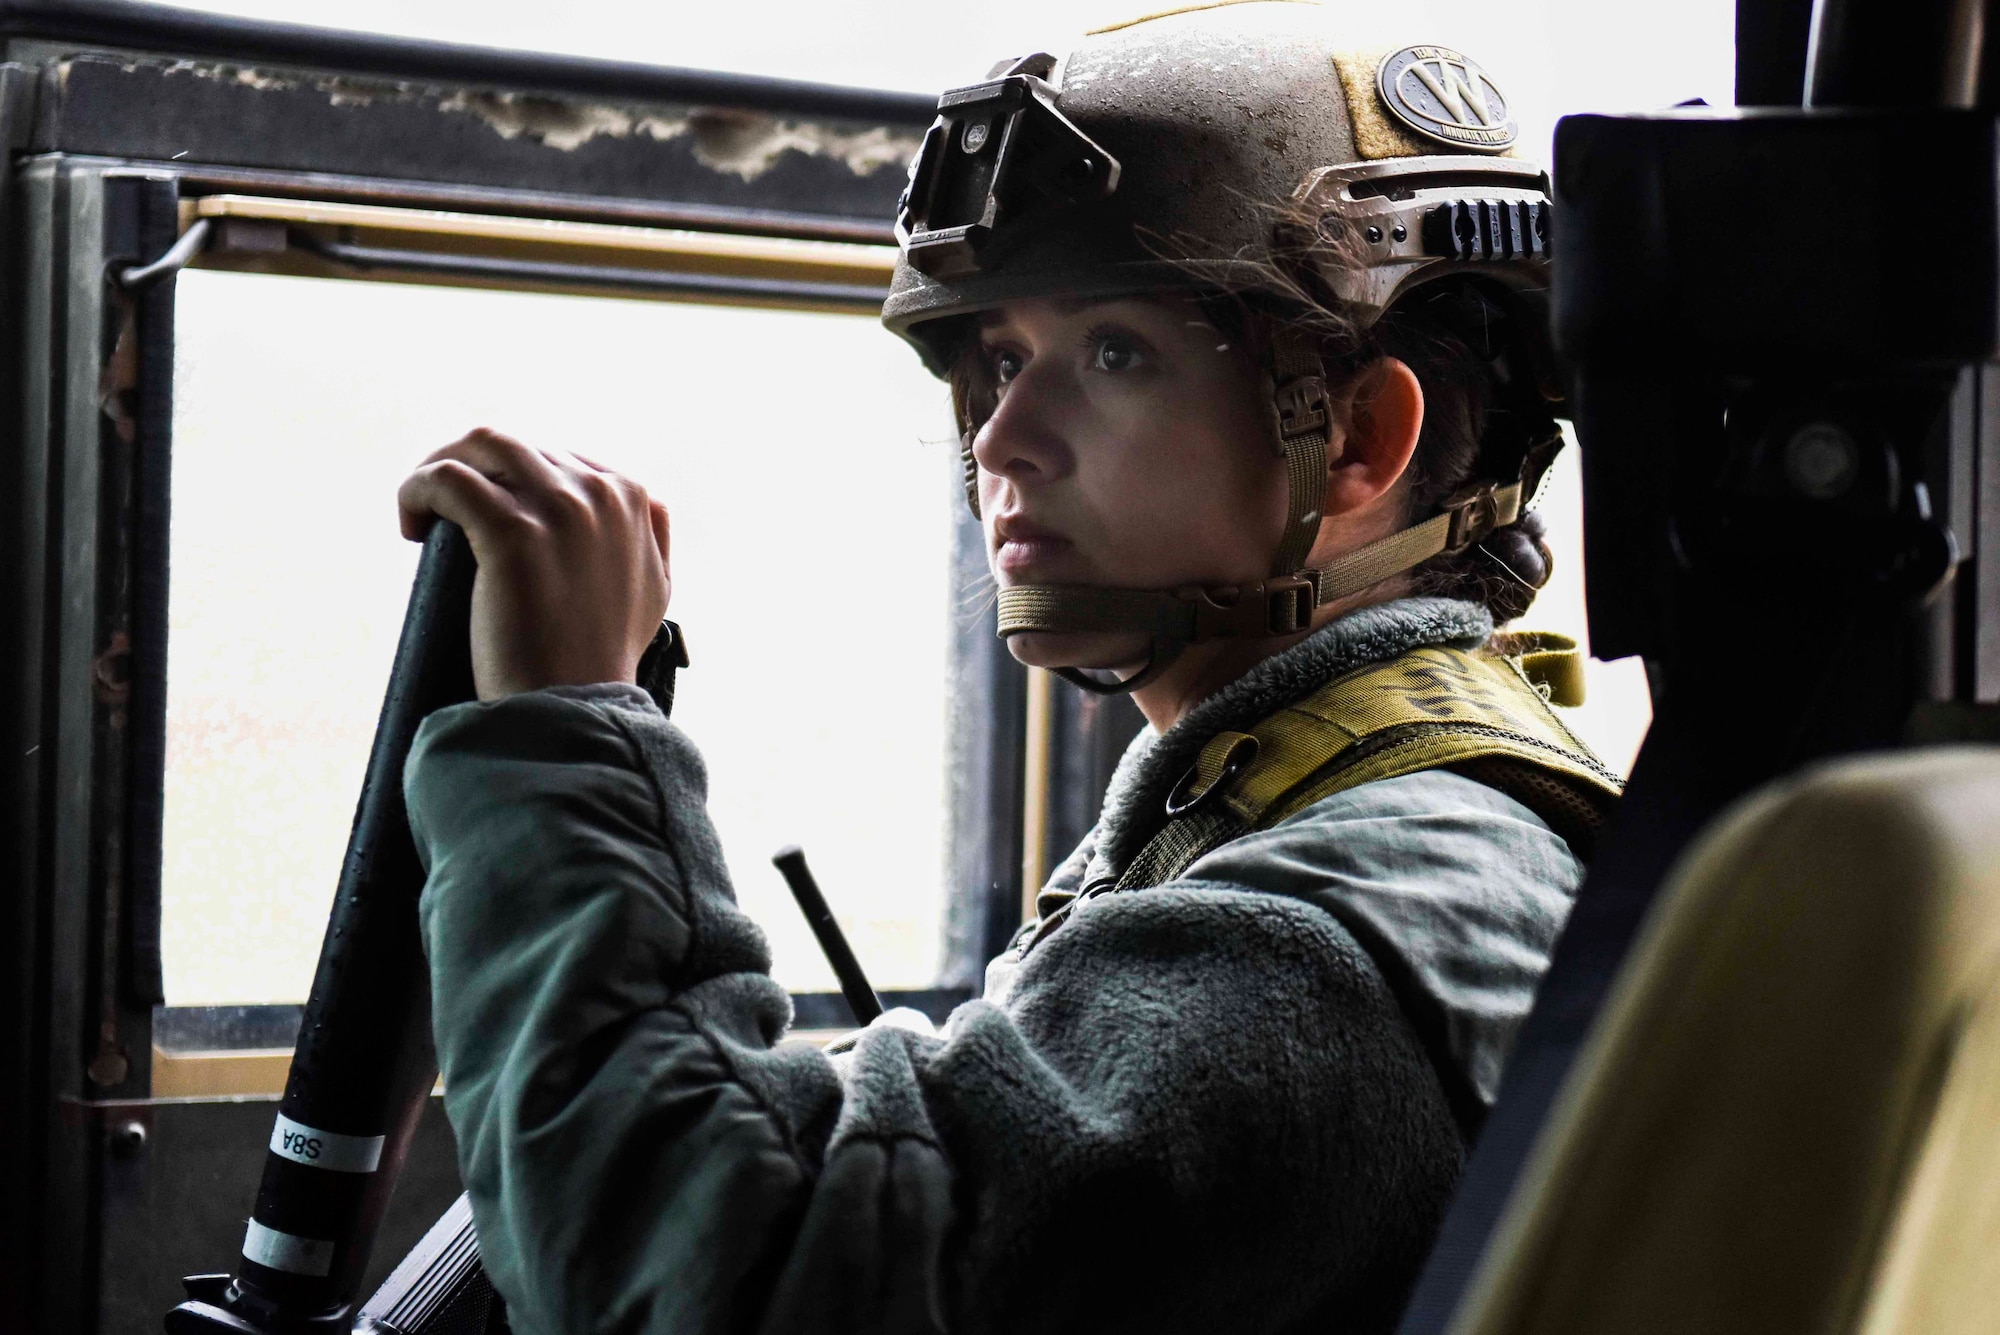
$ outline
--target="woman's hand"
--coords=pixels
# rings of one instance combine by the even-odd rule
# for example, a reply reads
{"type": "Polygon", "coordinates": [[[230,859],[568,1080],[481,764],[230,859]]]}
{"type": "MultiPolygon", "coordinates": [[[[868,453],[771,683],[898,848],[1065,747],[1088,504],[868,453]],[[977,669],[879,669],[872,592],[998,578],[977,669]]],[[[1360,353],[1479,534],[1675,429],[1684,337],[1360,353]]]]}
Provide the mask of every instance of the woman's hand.
{"type": "Polygon", "coordinates": [[[478,562],[470,622],[474,677],[479,699],[490,700],[550,686],[634,681],[638,661],[657,631],[669,603],[669,531],[667,509],[631,480],[571,455],[534,449],[481,427],[431,455],[401,485],[398,495],[402,534],[420,542],[438,517],[464,528],[478,562]]]}

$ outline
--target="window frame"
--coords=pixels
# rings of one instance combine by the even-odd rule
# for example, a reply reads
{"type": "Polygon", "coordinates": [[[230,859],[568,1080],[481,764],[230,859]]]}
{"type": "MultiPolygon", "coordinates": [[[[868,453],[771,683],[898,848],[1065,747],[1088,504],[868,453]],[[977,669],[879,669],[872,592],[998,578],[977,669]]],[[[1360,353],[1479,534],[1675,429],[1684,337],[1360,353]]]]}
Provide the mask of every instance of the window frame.
{"type": "MultiPolygon", "coordinates": [[[[414,42],[180,13],[86,4],[0,13],[0,137],[10,156],[0,180],[0,307],[22,313],[0,329],[0,353],[21,392],[0,421],[0,618],[14,651],[0,658],[0,744],[22,760],[0,772],[0,968],[0,1081],[20,1096],[0,1101],[0,1137],[19,1150],[0,1157],[0,1245],[19,1260],[0,1281],[0,1324],[84,1332],[154,1323],[176,1295],[178,1274],[228,1262],[260,1169],[288,1016],[265,1014],[231,1040],[219,1015],[207,1068],[155,1069],[155,1031],[202,1032],[202,1017],[160,1012],[159,915],[174,287],[171,274],[127,297],[106,275],[162,256],[209,201],[226,195],[374,209],[412,209],[600,227],[674,229],[728,238],[740,263],[706,267],[742,290],[642,294],[827,310],[825,296],[756,240],[887,247],[901,171],[842,179],[823,155],[786,157],[754,183],[699,165],[685,140],[626,136],[596,146],[590,160],[520,138],[466,162],[443,102],[474,95],[677,115],[759,116],[812,131],[922,133],[933,115],[929,97],[414,42]],[[397,174],[355,171],[356,117],[435,131],[398,146],[397,174]],[[333,109],[324,89],[352,78],[416,87],[415,104],[333,109]]],[[[937,987],[884,998],[939,1014],[978,989],[985,964],[1021,922],[1024,865],[1048,866],[1048,850],[1024,857],[1023,829],[1075,831],[1102,791],[1066,782],[1062,757],[1104,747],[1047,707],[1037,714],[1037,782],[1027,778],[1028,675],[983,622],[958,625],[952,652],[951,820],[944,962],[937,987]]],[[[391,1263],[457,1191],[447,1127],[430,1108],[377,1248],[376,1268],[391,1263]]],[[[365,279],[439,281],[399,272],[327,274],[325,256],[258,256],[215,250],[196,262],[365,279]]],[[[951,558],[960,583],[985,578],[985,545],[977,522],[960,513],[951,558]]],[[[546,272],[486,272],[478,285],[635,294],[613,283],[551,284],[546,272]]],[[[797,997],[802,1025],[832,1027],[844,1019],[834,994],[797,997]]],[[[490,235],[467,253],[507,259],[490,235]]],[[[690,271],[687,254],[654,267],[690,271]]],[[[830,304],[859,309],[851,290],[830,304]]]]}
{"type": "MultiPolygon", "coordinates": [[[[196,168],[173,178],[148,178],[156,208],[172,211],[178,225],[160,238],[170,244],[204,221],[216,225],[186,267],[309,277],[328,281],[408,283],[874,316],[887,289],[895,252],[877,242],[872,257],[838,256],[850,273],[810,251],[803,259],[776,248],[789,241],[859,252],[867,243],[659,228],[578,218],[547,220],[507,213],[429,211],[429,189],[404,192],[378,181],[341,182],[341,192],[366,193],[367,205],[279,194],[194,193],[235,179],[196,168]],[[289,232],[284,250],[265,250],[257,233],[233,239],[224,228],[238,221],[289,232]],[[606,265],[604,237],[597,229],[611,229],[652,244],[606,265]],[[362,268],[327,259],[315,245],[328,243],[367,251],[376,261],[362,268]],[[524,240],[476,224],[552,224],[541,237],[524,240]],[[379,246],[379,236],[405,230],[432,245],[424,250],[379,246]],[[699,289],[638,286],[644,280],[699,280],[699,289]],[[855,281],[872,260],[876,285],[855,281]],[[703,238],[739,244],[704,249],[703,238]]],[[[1010,866],[1018,857],[1020,804],[1006,795],[1021,785],[1019,708],[1011,698],[1024,690],[1025,673],[998,665],[983,673],[965,660],[987,656],[988,630],[969,635],[960,627],[950,648],[953,709],[947,744],[953,802],[948,865],[1010,866]]],[[[249,1046],[230,1039],[243,1028],[230,1017],[170,1016],[170,1029],[198,1045],[177,1050],[152,1043],[152,1061],[169,1065],[168,1087],[192,1095],[282,1091],[286,1066],[272,1057],[291,1043],[303,1006],[258,1007],[260,1041],[249,1046]]],[[[884,991],[884,1003],[919,1009],[939,1020],[977,991],[979,971],[1019,922],[1008,917],[1020,897],[1003,876],[954,876],[946,885],[946,958],[932,987],[884,991]],[[960,940],[964,921],[983,925],[974,940],[960,940]]],[[[146,884],[144,902],[134,901],[151,934],[126,948],[150,953],[151,979],[159,978],[159,788],[164,778],[164,691],[143,726],[161,739],[149,764],[134,772],[135,797],[149,806],[151,825],[132,834],[136,885],[146,884]]],[[[837,1030],[851,1023],[838,991],[793,993],[796,1029],[837,1030]]],[[[171,291],[160,291],[149,349],[153,361],[172,365],[171,291]]],[[[135,606],[161,659],[167,659],[164,578],[155,590],[157,606],[135,606]]],[[[152,437],[162,470],[171,469],[170,404],[152,437]]],[[[983,540],[960,526],[954,533],[955,561],[969,539],[983,568],[983,540]]],[[[147,541],[153,569],[164,569],[168,553],[163,530],[147,541]]],[[[151,503],[165,524],[167,477],[161,476],[151,503]]],[[[240,1007],[170,1009],[238,1011],[240,1007]]]]}

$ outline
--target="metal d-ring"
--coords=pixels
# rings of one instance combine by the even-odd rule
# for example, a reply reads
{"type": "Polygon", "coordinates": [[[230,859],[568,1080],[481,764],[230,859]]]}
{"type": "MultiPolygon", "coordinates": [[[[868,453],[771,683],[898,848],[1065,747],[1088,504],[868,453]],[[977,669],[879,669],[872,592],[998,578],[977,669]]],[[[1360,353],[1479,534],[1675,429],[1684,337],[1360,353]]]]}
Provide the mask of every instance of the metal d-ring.
{"type": "Polygon", "coordinates": [[[1232,746],[1229,755],[1216,779],[1198,794],[1187,796],[1187,789],[1196,780],[1199,769],[1199,760],[1178,780],[1166,799],[1165,810],[1170,818],[1178,817],[1198,807],[1211,796],[1223,788],[1257,756],[1259,745],[1254,737],[1247,736],[1232,746]]]}
{"type": "Polygon", "coordinates": [[[175,273],[191,263],[204,246],[212,226],[211,218],[197,218],[166,252],[149,263],[132,265],[117,271],[114,277],[118,286],[127,290],[137,289],[167,275],[175,273]]]}

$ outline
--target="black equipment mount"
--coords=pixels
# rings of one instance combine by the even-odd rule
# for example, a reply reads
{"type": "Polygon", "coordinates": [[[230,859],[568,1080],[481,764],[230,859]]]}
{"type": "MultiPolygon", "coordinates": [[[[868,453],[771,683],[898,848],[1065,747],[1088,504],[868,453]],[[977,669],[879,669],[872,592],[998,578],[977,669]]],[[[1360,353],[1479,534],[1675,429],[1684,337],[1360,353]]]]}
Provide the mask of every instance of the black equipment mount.
{"type": "MultiPolygon", "coordinates": [[[[1823,758],[1994,733],[2000,687],[2000,193],[1999,80],[1984,72],[2000,2],[1818,0],[1802,105],[1565,118],[1556,132],[1553,322],[1582,449],[1592,651],[1600,657],[1644,656],[1656,713],[1621,809],[1592,866],[1433,1254],[1400,1327],[1402,1335],[1439,1335],[1450,1326],[1547,1116],[1648,907],[1674,861],[1713,816],[1751,789],[1823,758]]],[[[1739,30],[1774,69],[1739,69],[1739,85],[1768,91],[1806,43],[1805,10],[1789,4],[1796,41],[1775,42],[1752,21],[1781,7],[1766,0],[1740,0],[1739,30]]]]}

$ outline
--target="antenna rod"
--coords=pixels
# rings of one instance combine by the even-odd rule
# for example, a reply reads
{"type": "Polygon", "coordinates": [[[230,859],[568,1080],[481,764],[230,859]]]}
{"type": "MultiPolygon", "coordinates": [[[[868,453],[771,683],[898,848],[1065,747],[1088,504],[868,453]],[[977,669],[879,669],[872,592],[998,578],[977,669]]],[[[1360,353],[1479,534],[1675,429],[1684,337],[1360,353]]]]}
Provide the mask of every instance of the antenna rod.
{"type": "Polygon", "coordinates": [[[883,1005],[859,964],[806,863],[802,849],[794,845],[783,847],[771,859],[784,877],[834,971],[857,1023],[865,1025],[883,1013],[883,1005]]]}

